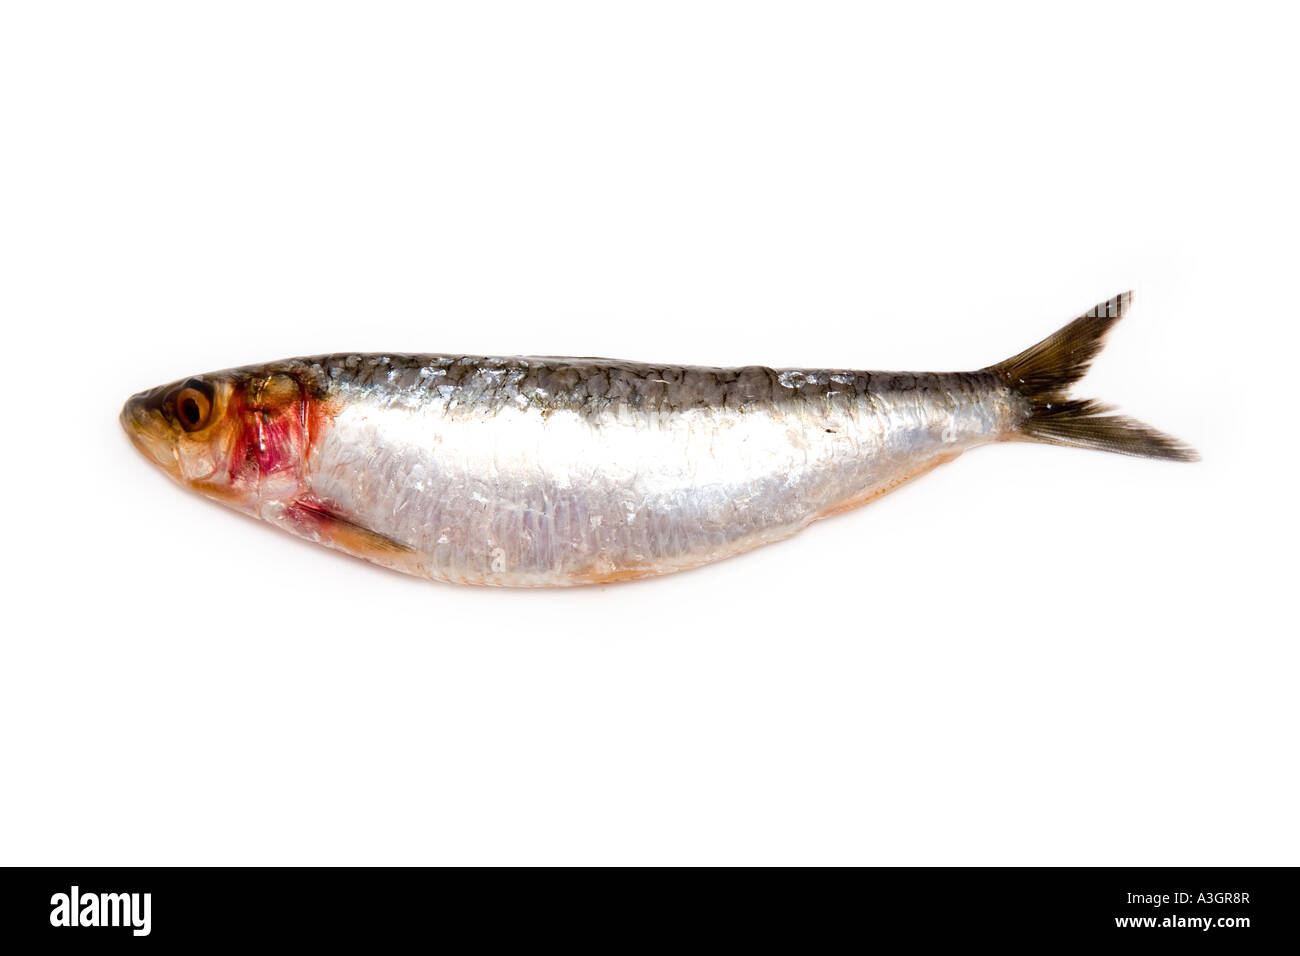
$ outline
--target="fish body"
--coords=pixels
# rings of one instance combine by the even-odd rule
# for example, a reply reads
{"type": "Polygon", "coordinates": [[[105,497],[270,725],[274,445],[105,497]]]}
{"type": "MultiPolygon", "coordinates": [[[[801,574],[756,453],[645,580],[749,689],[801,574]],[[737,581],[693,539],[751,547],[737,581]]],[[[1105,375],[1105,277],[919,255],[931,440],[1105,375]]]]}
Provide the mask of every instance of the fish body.
{"type": "Polygon", "coordinates": [[[446,582],[524,587],[608,583],[696,567],[788,536],[820,518],[859,506],[978,444],[1024,438],[1163,457],[1190,457],[1184,445],[1128,420],[1105,416],[1095,403],[1073,402],[1063,415],[1061,389],[1079,376],[1129,299],[1123,296],[1102,304],[1056,335],[1082,323],[1064,343],[1049,340],[997,367],[954,373],[667,366],[602,359],[346,354],[299,358],[205,375],[138,394],[122,410],[122,423],[144,453],[185,485],[291,532],[394,569],[446,582]]]}

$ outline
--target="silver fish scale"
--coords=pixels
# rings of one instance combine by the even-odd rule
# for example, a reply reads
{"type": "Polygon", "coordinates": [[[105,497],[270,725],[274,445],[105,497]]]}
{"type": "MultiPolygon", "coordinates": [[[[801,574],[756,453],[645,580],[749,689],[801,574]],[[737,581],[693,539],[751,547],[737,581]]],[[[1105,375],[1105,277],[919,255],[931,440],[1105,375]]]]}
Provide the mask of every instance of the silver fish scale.
{"type": "Polygon", "coordinates": [[[667,572],[702,564],[788,536],[820,516],[867,500],[938,461],[1009,431],[1021,410],[1007,388],[987,373],[908,373],[646,365],[605,359],[507,358],[424,355],[335,355],[277,363],[266,371],[289,371],[312,384],[335,409],[332,425],[316,440],[307,467],[311,492],[365,527],[416,551],[416,572],[445,581],[523,586],[589,583],[667,572]]]}

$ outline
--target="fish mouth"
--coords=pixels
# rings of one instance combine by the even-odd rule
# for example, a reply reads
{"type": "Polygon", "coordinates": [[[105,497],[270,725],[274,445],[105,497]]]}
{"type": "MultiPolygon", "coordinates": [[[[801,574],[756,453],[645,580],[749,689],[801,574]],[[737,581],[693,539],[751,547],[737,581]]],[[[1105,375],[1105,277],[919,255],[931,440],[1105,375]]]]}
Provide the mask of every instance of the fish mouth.
{"type": "Polygon", "coordinates": [[[122,407],[119,418],[121,426],[137,449],[149,460],[179,481],[182,475],[172,427],[162,413],[162,404],[166,394],[166,388],[158,388],[137,393],[126,400],[122,407]]]}

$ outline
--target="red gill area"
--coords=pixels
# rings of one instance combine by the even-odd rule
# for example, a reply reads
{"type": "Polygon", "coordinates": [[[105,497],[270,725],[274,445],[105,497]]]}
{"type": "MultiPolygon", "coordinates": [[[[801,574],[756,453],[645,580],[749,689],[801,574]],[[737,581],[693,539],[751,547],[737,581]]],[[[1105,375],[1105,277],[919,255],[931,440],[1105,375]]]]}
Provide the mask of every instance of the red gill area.
{"type": "Polygon", "coordinates": [[[332,415],[327,403],[314,397],[288,375],[275,375],[253,379],[233,391],[228,416],[236,425],[229,462],[231,480],[258,483],[277,478],[290,479],[299,477],[313,441],[322,434],[332,415]]]}
{"type": "Polygon", "coordinates": [[[232,483],[241,482],[261,487],[277,479],[296,488],[291,492],[283,486],[276,489],[277,496],[287,493],[287,515],[300,533],[316,538],[342,550],[391,567],[404,563],[416,552],[399,541],[357,523],[334,505],[309,493],[304,466],[313,442],[326,432],[333,418],[333,409],[286,374],[252,379],[231,395],[230,419],[237,424],[230,461],[232,483]]]}

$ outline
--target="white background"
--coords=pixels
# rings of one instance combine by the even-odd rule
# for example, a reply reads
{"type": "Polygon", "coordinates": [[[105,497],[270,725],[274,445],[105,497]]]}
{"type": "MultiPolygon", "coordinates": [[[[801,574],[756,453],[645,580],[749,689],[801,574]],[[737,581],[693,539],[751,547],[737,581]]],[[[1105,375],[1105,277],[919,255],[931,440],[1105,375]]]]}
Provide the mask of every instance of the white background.
{"type": "Polygon", "coordinates": [[[1300,195],[1295,24],[1280,5],[672,3],[48,3],[6,4],[0,18],[0,302],[4,355],[4,620],[0,657],[0,862],[32,864],[445,863],[1295,864],[1298,860],[1295,423],[1300,195]],[[466,589],[409,579],[289,538],[177,489],[132,449],[115,418],[129,392],[214,368],[334,349],[573,354],[692,363],[960,370],[1006,358],[1105,297],[1133,286],[1137,302],[1083,389],[1197,445],[1205,461],[1187,466],[1025,444],[983,448],[864,510],[820,524],[787,542],[695,572],[636,584],[543,593],[466,589]]]}

